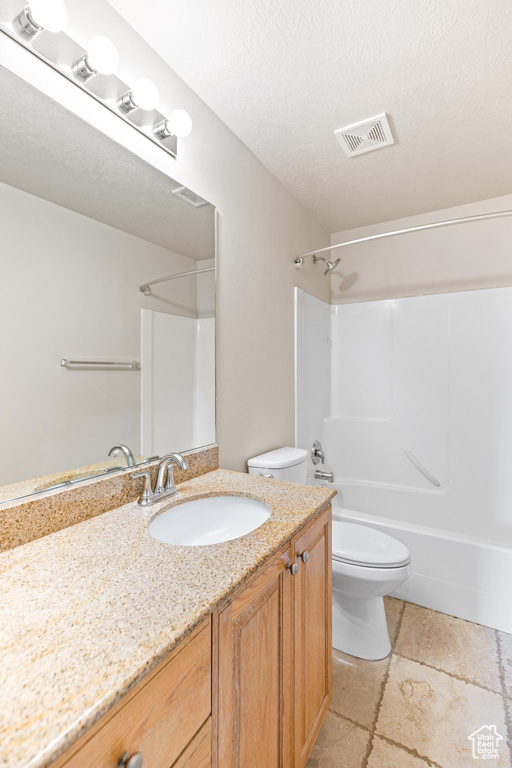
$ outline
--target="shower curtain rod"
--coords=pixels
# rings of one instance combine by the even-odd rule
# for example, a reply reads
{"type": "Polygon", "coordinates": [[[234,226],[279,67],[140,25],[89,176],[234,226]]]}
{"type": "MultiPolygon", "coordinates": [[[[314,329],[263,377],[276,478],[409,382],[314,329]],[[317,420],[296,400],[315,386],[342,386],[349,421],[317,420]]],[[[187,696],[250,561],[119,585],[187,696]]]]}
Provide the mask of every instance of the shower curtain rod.
{"type": "Polygon", "coordinates": [[[180,273],[175,274],[157,279],[146,283],[139,286],[139,290],[146,295],[151,295],[150,286],[166,281],[191,275],[197,275],[202,273],[211,272],[215,272],[215,267],[206,268],[180,273]]]}
{"type": "Polygon", "coordinates": [[[329,251],[355,244],[394,236],[428,229],[432,229],[447,226],[469,222],[503,217],[512,215],[512,209],[506,211],[496,212],[448,220],[422,225],[387,232],[356,239],[337,244],[306,253],[300,256],[295,258],[294,262],[297,268],[302,268],[305,258],[329,251]]]}

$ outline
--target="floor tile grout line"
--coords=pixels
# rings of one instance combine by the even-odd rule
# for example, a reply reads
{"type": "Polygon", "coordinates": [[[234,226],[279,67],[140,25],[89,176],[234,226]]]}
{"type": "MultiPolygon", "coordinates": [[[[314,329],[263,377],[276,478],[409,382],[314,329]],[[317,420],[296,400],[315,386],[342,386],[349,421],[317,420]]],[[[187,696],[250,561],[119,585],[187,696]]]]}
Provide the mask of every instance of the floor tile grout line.
{"type": "MultiPolygon", "coordinates": [[[[377,736],[395,747],[400,749],[422,761],[432,768],[443,768],[441,766],[430,759],[419,754],[417,750],[413,750],[398,742],[393,740],[388,737],[370,730],[368,727],[361,724],[344,715],[343,715],[330,708],[330,713],[340,720],[345,721],[369,734],[372,737],[377,736]]],[[[365,755],[366,760],[370,757],[365,755]]],[[[361,767],[366,768],[366,764],[361,767]]]]}
{"type": "Polygon", "coordinates": [[[504,704],[505,714],[507,733],[507,743],[509,750],[509,756],[511,761],[512,761],[512,705],[511,707],[508,699],[504,699],[504,704]]]}
{"type": "MultiPolygon", "coordinates": [[[[385,661],[385,670],[380,685],[374,709],[372,722],[369,727],[341,714],[330,708],[330,712],[337,718],[344,721],[368,734],[368,741],[360,768],[368,768],[371,756],[379,739],[420,761],[431,768],[444,768],[431,758],[419,753],[416,748],[411,748],[377,731],[377,726],[387,686],[391,676],[391,667],[394,658],[407,660],[433,670],[465,684],[493,694],[499,697],[504,708],[506,733],[506,742],[512,758],[512,696],[508,695],[506,683],[506,668],[503,654],[504,650],[501,636],[498,630],[490,628],[496,644],[496,658],[500,683],[494,689],[467,677],[446,670],[434,665],[411,657],[396,651],[403,625],[408,602],[403,600],[396,625],[393,644],[391,652],[385,661]]],[[[471,624],[475,623],[464,619],[456,619],[471,624]]]]}
{"type": "MultiPolygon", "coordinates": [[[[399,635],[401,630],[405,612],[408,604],[408,602],[402,600],[402,605],[401,609],[396,628],[395,635],[390,656],[395,652],[395,646],[398,641],[399,635]]],[[[396,600],[399,598],[394,598],[392,599],[396,600]]]]}
{"type": "Polygon", "coordinates": [[[373,745],[376,727],[384,695],[385,690],[389,677],[391,664],[395,646],[399,636],[406,607],[406,602],[403,602],[400,615],[397,624],[394,641],[388,659],[386,670],[384,674],[376,704],[374,718],[370,732],[370,739],[362,763],[361,768],[367,768],[369,758],[373,749],[373,745]]]}
{"type": "Polygon", "coordinates": [[[475,681],[458,675],[423,661],[411,657],[399,652],[395,652],[394,655],[438,672],[444,674],[468,685],[472,685],[498,696],[503,697],[502,691],[496,691],[475,681]]]}
{"type": "Polygon", "coordinates": [[[339,719],[346,721],[353,725],[358,727],[366,732],[371,734],[372,732],[368,726],[363,725],[352,719],[346,716],[339,713],[330,707],[329,712],[339,719]]]}
{"type": "Polygon", "coordinates": [[[389,655],[387,667],[381,686],[375,708],[374,717],[371,730],[375,731],[386,684],[389,676],[390,667],[393,655],[395,655],[395,647],[399,637],[407,604],[404,600],[397,624],[393,645],[389,655]]]}
{"type": "Polygon", "coordinates": [[[507,698],[505,680],[505,676],[502,655],[501,642],[499,634],[497,630],[495,630],[495,636],[497,651],[498,663],[500,680],[503,699],[507,698]]]}
{"type": "Polygon", "coordinates": [[[509,748],[510,757],[512,758],[512,707],[509,700],[505,679],[505,670],[503,660],[503,654],[501,644],[501,638],[498,630],[495,630],[499,671],[502,690],[502,695],[507,733],[507,744],[509,748]]]}
{"type": "Polygon", "coordinates": [[[388,743],[393,746],[401,749],[410,755],[416,758],[421,760],[433,768],[444,768],[442,766],[430,758],[426,756],[420,754],[416,749],[412,749],[382,734],[375,734],[379,738],[381,738],[388,743]]]}

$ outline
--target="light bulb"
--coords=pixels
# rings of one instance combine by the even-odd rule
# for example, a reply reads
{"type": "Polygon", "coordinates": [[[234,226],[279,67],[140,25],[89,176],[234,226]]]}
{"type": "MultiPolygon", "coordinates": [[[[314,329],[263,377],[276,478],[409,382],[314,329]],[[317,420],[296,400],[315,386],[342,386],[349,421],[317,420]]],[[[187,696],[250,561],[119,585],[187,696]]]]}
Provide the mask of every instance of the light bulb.
{"type": "Polygon", "coordinates": [[[99,35],[94,37],[89,41],[86,54],[73,65],[72,69],[74,74],[79,75],[82,79],[86,80],[98,74],[107,75],[113,74],[117,69],[119,62],[119,57],[117,49],[109,39],[103,36],[99,35]]]}
{"type": "Polygon", "coordinates": [[[147,111],[151,111],[157,107],[159,100],[159,94],[157,86],[150,80],[146,78],[138,78],[132,87],[132,89],[125,93],[118,101],[118,106],[128,113],[138,108],[147,111]]]}
{"type": "Polygon", "coordinates": [[[159,92],[157,86],[150,80],[146,78],[140,78],[134,82],[132,89],[132,100],[136,107],[146,111],[150,111],[154,109],[158,106],[159,98],[159,92]]]}
{"type": "Polygon", "coordinates": [[[68,16],[66,6],[63,0],[30,0],[30,2],[18,16],[15,21],[19,24],[23,32],[32,37],[34,37],[44,30],[55,33],[63,30],[66,25],[68,16]]]}
{"type": "Polygon", "coordinates": [[[192,120],[189,114],[185,110],[179,109],[175,109],[171,114],[169,118],[162,121],[154,126],[154,132],[159,138],[164,139],[174,135],[179,138],[183,138],[189,135],[192,129],[192,120]]]}
{"type": "Polygon", "coordinates": [[[92,38],[89,42],[86,55],[88,66],[93,70],[104,75],[112,75],[116,70],[119,63],[119,55],[117,50],[113,43],[106,37],[99,35],[92,38]]]}
{"type": "Polygon", "coordinates": [[[179,138],[183,138],[189,135],[193,126],[192,120],[188,112],[182,109],[176,109],[171,114],[168,120],[168,126],[171,132],[179,138]]]}

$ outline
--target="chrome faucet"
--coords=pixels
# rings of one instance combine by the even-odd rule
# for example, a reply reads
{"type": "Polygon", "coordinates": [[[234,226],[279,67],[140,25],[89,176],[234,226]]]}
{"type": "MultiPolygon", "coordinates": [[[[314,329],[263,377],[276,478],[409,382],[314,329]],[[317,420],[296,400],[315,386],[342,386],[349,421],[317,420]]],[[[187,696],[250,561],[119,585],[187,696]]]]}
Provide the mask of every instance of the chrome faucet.
{"type": "Polygon", "coordinates": [[[334,479],[334,477],[333,472],[326,472],[319,470],[315,470],[315,471],[314,475],[315,479],[323,480],[328,482],[333,483],[334,479]]]}
{"type": "Polygon", "coordinates": [[[159,463],[154,488],[151,487],[151,476],[147,471],[134,474],[132,478],[143,478],[144,482],[142,491],[138,501],[139,505],[146,506],[154,504],[164,499],[174,495],[178,492],[174,482],[173,470],[175,464],[181,469],[186,471],[189,467],[187,460],[180,454],[172,453],[164,456],[159,463]]]}
{"type": "Polygon", "coordinates": [[[135,458],[132,452],[126,445],[122,444],[118,444],[113,446],[109,452],[108,456],[116,456],[122,454],[125,456],[127,462],[127,466],[135,466],[136,464],[135,458]]]}

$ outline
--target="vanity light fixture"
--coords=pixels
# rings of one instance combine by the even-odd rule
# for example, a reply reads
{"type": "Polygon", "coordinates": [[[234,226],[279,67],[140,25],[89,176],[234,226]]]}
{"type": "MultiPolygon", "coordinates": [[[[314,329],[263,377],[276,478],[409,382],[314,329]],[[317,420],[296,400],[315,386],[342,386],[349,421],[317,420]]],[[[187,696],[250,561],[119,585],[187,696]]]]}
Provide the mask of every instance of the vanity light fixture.
{"type": "Polygon", "coordinates": [[[165,119],[154,126],[154,133],[160,138],[164,139],[173,135],[179,138],[186,138],[190,133],[193,126],[192,120],[188,112],[182,109],[176,109],[171,114],[169,118],[165,119]]]}
{"type": "Polygon", "coordinates": [[[81,88],[108,109],[175,158],[178,152],[178,140],[189,135],[193,126],[191,116],[184,109],[173,109],[168,118],[159,108],[159,90],[153,81],[144,77],[135,80],[132,87],[118,73],[119,55],[116,47],[110,39],[102,35],[93,35],[85,48],[65,32],[68,16],[65,0],[19,0],[17,13],[0,0],[0,33],[7,35],[81,88]],[[58,34],[44,38],[43,45],[33,45],[34,38],[45,31],[58,34]],[[94,82],[90,88],[88,82],[101,74],[98,86],[94,82]]]}
{"type": "Polygon", "coordinates": [[[62,31],[66,25],[68,16],[66,5],[62,0],[31,0],[18,15],[14,20],[13,25],[32,39],[44,31],[56,33],[62,31]]]}
{"type": "Polygon", "coordinates": [[[138,78],[135,82],[131,89],[124,93],[117,102],[120,109],[128,113],[140,108],[145,111],[150,111],[154,109],[158,106],[159,98],[159,92],[157,87],[149,78],[138,78]]]}
{"type": "Polygon", "coordinates": [[[92,37],[89,42],[85,54],[77,61],[73,64],[72,68],[73,74],[79,77],[83,80],[87,80],[99,74],[106,75],[111,75],[115,73],[119,63],[119,56],[116,46],[106,37],[99,35],[92,37]]]}

